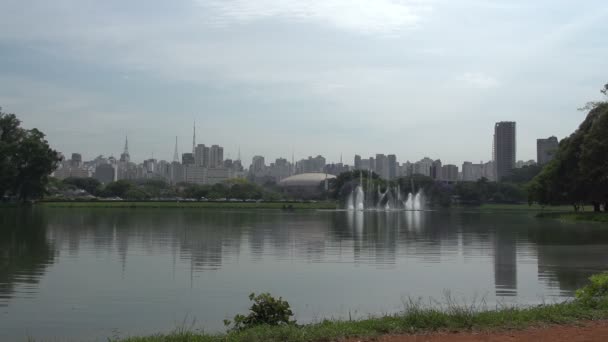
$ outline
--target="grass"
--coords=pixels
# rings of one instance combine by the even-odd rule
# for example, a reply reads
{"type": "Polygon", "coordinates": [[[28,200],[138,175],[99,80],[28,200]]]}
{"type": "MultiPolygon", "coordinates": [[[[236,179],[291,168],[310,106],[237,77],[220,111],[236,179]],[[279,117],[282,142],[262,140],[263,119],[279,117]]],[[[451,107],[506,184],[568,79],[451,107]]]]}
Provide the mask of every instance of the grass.
{"type": "Polygon", "coordinates": [[[564,212],[573,210],[573,206],[541,206],[537,204],[530,205],[526,204],[483,204],[477,209],[484,211],[500,211],[504,210],[513,211],[549,211],[553,212],[555,211],[564,212]]]}
{"type": "Polygon", "coordinates": [[[540,213],[536,215],[536,217],[543,218],[549,218],[562,220],[569,221],[586,221],[597,222],[608,223],[608,213],[604,212],[549,212],[547,213],[540,213]]]}
{"type": "Polygon", "coordinates": [[[418,302],[410,302],[406,304],[406,310],[402,313],[353,321],[326,320],[318,323],[304,325],[260,326],[238,332],[231,332],[224,334],[207,334],[186,329],[178,329],[172,333],[110,340],[116,342],[218,342],[222,341],[245,342],[260,342],[264,341],[277,342],[317,342],[334,341],[355,337],[367,338],[390,334],[402,334],[425,333],[443,331],[480,331],[514,329],[520,329],[532,326],[573,323],[580,321],[603,319],[608,319],[608,299],[592,307],[575,300],[562,303],[524,307],[504,307],[491,310],[483,309],[483,305],[459,305],[452,302],[445,306],[425,307],[418,302]]]}
{"type": "Polygon", "coordinates": [[[40,202],[36,205],[55,208],[59,207],[64,208],[180,208],[225,209],[281,209],[285,206],[290,206],[294,209],[336,209],[336,202],[268,202],[175,202],[147,201],[76,201],[54,202],[40,202]]]}

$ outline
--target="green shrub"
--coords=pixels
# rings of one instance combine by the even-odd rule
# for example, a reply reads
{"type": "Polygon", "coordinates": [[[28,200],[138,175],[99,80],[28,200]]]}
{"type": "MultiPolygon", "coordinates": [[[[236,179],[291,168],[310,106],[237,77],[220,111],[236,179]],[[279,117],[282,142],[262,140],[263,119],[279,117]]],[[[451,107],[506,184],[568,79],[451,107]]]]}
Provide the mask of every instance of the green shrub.
{"type": "Polygon", "coordinates": [[[594,275],[589,278],[590,284],[576,291],[576,298],[586,305],[593,307],[597,305],[600,301],[608,299],[608,272],[598,274],[594,275]]]}
{"type": "MultiPolygon", "coordinates": [[[[234,326],[229,330],[240,331],[261,325],[270,325],[274,326],[295,324],[296,322],[289,319],[294,315],[288,302],[283,300],[282,297],[276,298],[272,297],[269,293],[264,293],[257,296],[253,293],[251,293],[248,298],[254,302],[250,308],[250,312],[248,316],[237,314],[234,318],[234,326]]],[[[229,326],[233,323],[228,320],[224,320],[224,325],[229,326]]]]}

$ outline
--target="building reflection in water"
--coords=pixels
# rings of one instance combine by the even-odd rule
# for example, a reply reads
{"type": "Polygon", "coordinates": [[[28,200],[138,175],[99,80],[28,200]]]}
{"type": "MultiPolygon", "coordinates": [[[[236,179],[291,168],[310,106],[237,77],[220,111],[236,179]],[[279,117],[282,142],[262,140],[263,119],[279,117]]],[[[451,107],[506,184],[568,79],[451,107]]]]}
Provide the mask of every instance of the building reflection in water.
{"type": "Polygon", "coordinates": [[[496,296],[517,296],[517,246],[515,234],[513,231],[500,227],[496,229],[494,245],[494,275],[496,296]]]}
{"type": "Polygon", "coordinates": [[[426,266],[453,263],[456,273],[461,265],[465,271],[467,262],[478,262],[493,265],[495,296],[518,296],[518,247],[523,241],[534,253],[534,262],[538,261],[538,280],[560,289],[566,296],[585,283],[589,275],[603,270],[608,263],[608,231],[590,228],[583,231],[556,223],[546,224],[525,216],[507,215],[502,216],[461,212],[325,212],[158,210],[82,209],[4,210],[0,218],[0,305],[6,305],[17,287],[33,287],[24,293],[35,293],[38,282],[51,264],[58,262],[60,256],[77,258],[82,251],[108,252],[116,256],[124,273],[132,255],[168,256],[172,258],[173,269],[187,265],[191,276],[198,272],[217,271],[232,263],[259,263],[281,261],[308,263],[349,263],[372,266],[379,269],[396,268],[399,259],[426,266]]]}

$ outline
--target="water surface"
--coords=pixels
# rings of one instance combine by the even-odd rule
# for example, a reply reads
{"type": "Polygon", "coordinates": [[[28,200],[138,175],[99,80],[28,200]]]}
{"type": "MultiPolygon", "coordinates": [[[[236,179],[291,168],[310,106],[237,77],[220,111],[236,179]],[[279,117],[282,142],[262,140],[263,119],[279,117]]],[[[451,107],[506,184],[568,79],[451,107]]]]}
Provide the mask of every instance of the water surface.
{"type": "Polygon", "coordinates": [[[484,299],[490,306],[500,301],[524,304],[561,300],[570,297],[589,275],[604,270],[608,264],[608,229],[598,224],[566,223],[548,219],[537,219],[529,213],[458,211],[378,213],[319,211],[160,209],[88,209],[35,208],[31,209],[0,209],[0,340],[24,340],[28,337],[103,341],[108,337],[168,331],[183,324],[213,331],[223,331],[222,320],[248,309],[248,293],[266,291],[285,297],[291,304],[300,323],[331,317],[354,317],[400,311],[406,297],[443,298],[447,289],[455,298],[484,299]]]}

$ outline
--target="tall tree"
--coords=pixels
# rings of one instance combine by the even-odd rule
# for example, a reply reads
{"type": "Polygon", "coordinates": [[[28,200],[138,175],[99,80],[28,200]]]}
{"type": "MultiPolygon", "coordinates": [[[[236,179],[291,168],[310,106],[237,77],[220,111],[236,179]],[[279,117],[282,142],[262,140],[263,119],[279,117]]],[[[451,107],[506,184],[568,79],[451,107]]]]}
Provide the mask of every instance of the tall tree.
{"type": "MultiPolygon", "coordinates": [[[[574,205],[576,211],[584,203],[592,203],[595,211],[599,211],[602,203],[608,208],[608,161],[606,157],[608,153],[608,101],[593,103],[587,116],[576,131],[567,138],[562,140],[554,159],[550,162],[532,182],[529,187],[530,201],[536,201],[542,204],[555,204],[567,202],[574,205]]],[[[608,84],[601,90],[603,94],[608,95],[608,84]]]]}
{"type": "Polygon", "coordinates": [[[55,170],[60,159],[58,153],[50,148],[44,134],[36,129],[27,130],[19,126],[21,123],[14,114],[3,113],[0,107],[0,196],[10,195],[16,196],[22,201],[39,198],[43,195],[50,173],[55,170]]]}

